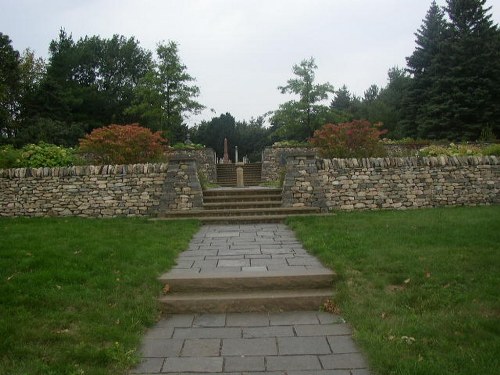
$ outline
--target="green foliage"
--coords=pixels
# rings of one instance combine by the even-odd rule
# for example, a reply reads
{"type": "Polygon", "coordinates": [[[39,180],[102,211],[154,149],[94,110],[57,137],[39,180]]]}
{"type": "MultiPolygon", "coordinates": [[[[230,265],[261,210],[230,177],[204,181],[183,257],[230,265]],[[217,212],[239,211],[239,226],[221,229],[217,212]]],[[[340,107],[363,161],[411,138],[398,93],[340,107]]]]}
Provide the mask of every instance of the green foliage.
{"type": "Polygon", "coordinates": [[[497,374],[500,363],[498,355],[500,318],[499,272],[500,254],[498,247],[500,240],[500,206],[396,211],[340,213],[330,217],[297,217],[289,219],[288,224],[294,229],[306,248],[337,273],[338,281],[335,285],[335,302],[344,318],[353,326],[356,340],[368,357],[370,368],[375,374],[420,375],[438,374],[448,375],[497,374]]]}
{"type": "Polygon", "coordinates": [[[23,122],[22,127],[18,130],[15,142],[16,145],[21,146],[28,143],[37,143],[44,142],[69,147],[78,144],[78,140],[84,136],[87,126],[82,123],[68,123],[68,122],[39,117],[40,118],[27,119],[23,122]]]}
{"type": "Polygon", "coordinates": [[[493,144],[486,147],[482,150],[482,154],[484,155],[491,156],[489,155],[496,156],[500,156],[500,144],[493,144]]]}
{"type": "Polygon", "coordinates": [[[12,43],[8,36],[0,32],[0,141],[4,138],[10,139],[15,136],[16,126],[15,119],[19,106],[19,101],[21,81],[20,60],[19,52],[12,47],[12,43]]]}
{"type": "Polygon", "coordinates": [[[141,123],[154,130],[162,130],[171,141],[175,143],[185,140],[187,133],[187,126],[183,123],[185,115],[192,114],[197,114],[205,107],[196,101],[200,93],[200,89],[192,83],[196,80],[187,73],[187,68],[180,60],[177,43],[170,41],[166,44],[159,44],[156,50],[158,59],[144,77],[140,80],[135,92],[136,97],[131,105],[126,109],[126,113],[138,116],[141,123]]]}
{"type": "Polygon", "coordinates": [[[481,147],[475,145],[465,144],[456,144],[452,143],[447,146],[435,145],[431,145],[423,148],[419,150],[418,155],[421,156],[476,156],[483,154],[481,147]]]}
{"type": "Polygon", "coordinates": [[[406,145],[429,145],[432,141],[419,138],[415,139],[411,137],[404,137],[406,138],[396,139],[390,139],[384,138],[383,140],[384,144],[406,145]]]}
{"type": "Polygon", "coordinates": [[[0,146],[0,169],[5,169],[18,167],[20,165],[21,151],[15,148],[11,145],[0,146]]]}
{"type": "Polygon", "coordinates": [[[409,71],[414,75],[406,107],[405,135],[436,139],[463,140],[477,140],[485,127],[491,127],[493,134],[500,134],[500,107],[497,102],[500,95],[500,32],[497,25],[492,23],[490,9],[485,6],[486,0],[447,0],[446,5],[442,10],[433,2],[421,28],[417,33],[417,46],[413,54],[408,59],[409,71]]]}
{"type": "Polygon", "coordinates": [[[272,147],[275,148],[295,148],[293,147],[300,148],[306,148],[311,147],[311,144],[307,142],[303,142],[295,140],[283,140],[285,141],[281,141],[273,143],[272,147]]]}
{"type": "Polygon", "coordinates": [[[29,144],[23,147],[20,151],[20,157],[18,165],[20,167],[29,167],[33,168],[44,167],[57,167],[70,166],[74,164],[76,160],[75,153],[73,149],[40,142],[39,144],[29,144]]]}
{"type": "Polygon", "coordinates": [[[321,102],[328,99],[328,95],[335,92],[333,87],[330,83],[316,84],[314,83],[317,66],[313,58],[302,60],[300,64],[293,66],[293,73],[295,77],[287,81],[287,85],[278,87],[282,94],[293,94],[298,96],[298,100],[292,100],[285,103],[281,104],[278,110],[274,112],[271,122],[276,127],[276,135],[282,139],[303,141],[312,135],[314,131],[324,124],[332,120],[329,118],[330,112],[328,106],[321,104],[321,102]]]}
{"type": "Polygon", "coordinates": [[[235,146],[238,146],[239,160],[246,156],[253,162],[260,160],[262,150],[271,143],[268,136],[271,131],[264,127],[264,121],[263,117],[253,118],[248,122],[237,122],[230,112],[213,118],[209,122],[205,121],[191,129],[192,139],[196,142],[201,143],[215,150],[218,157],[222,158],[224,150],[224,138],[228,139],[228,151],[230,160],[235,160],[235,146]]]}
{"type": "Polygon", "coordinates": [[[384,155],[383,145],[380,141],[380,136],[386,132],[379,130],[380,124],[373,125],[367,121],[363,120],[356,120],[350,123],[334,124],[325,124],[322,128],[315,131],[314,135],[310,140],[311,144],[319,148],[321,156],[327,158],[348,158],[375,157],[384,155]]]}
{"type": "Polygon", "coordinates": [[[85,159],[93,163],[104,165],[111,164],[129,164],[155,162],[161,161],[165,159],[165,149],[164,145],[167,141],[161,136],[160,132],[153,133],[149,129],[141,127],[137,124],[123,125],[112,125],[96,129],[80,141],[79,153],[84,155],[85,159]]]}
{"type": "Polygon", "coordinates": [[[114,122],[132,122],[137,118],[123,113],[131,103],[138,80],[147,72],[151,63],[151,54],[141,48],[135,39],[116,35],[107,40],[97,36],[80,38],[77,42],[62,29],[57,40],[52,41],[49,49],[50,55],[46,71],[26,97],[22,114],[20,128],[22,133],[18,144],[43,141],[72,146],[77,144],[80,137],[95,128],[114,122]],[[39,136],[40,131],[44,136],[39,136]]]}
{"type": "Polygon", "coordinates": [[[179,252],[187,248],[190,239],[200,226],[194,221],[164,222],[141,219],[84,219],[80,218],[46,219],[33,218],[27,219],[0,218],[0,336],[0,373],[12,375],[41,374],[83,374],[108,375],[125,374],[136,364],[141,339],[147,328],[154,324],[160,315],[157,300],[161,287],[157,280],[158,276],[172,267],[179,252]]]}
{"type": "Polygon", "coordinates": [[[180,142],[175,144],[171,147],[175,150],[195,150],[204,149],[205,147],[203,144],[187,143],[180,142]]]}

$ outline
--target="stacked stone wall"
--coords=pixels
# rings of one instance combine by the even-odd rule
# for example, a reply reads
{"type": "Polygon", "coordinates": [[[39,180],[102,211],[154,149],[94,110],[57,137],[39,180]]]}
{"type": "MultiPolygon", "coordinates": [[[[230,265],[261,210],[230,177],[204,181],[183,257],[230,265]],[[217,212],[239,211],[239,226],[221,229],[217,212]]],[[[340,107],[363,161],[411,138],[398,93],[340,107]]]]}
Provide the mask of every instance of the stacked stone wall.
{"type": "Polygon", "coordinates": [[[262,182],[268,182],[280,180],[282,173],[286,170],[287,158],[290,156],[317,154],[316,148],[296,147],[266,147],[262,153],[262,182]]]}
{"type": "Polygon", "coordinates": [[[210,182],[215,183],[217,180],[217,175],[215,159],[216,155],[214,150],[210,148],[203,148],[205,149],[187,150],[174,150],[169,156],[174,159],[192,159],[196,160],[198,169],[204,176],[210,182]]]}
{"type": "Polygon", "coordinates": [[[182,162],[177,161],[164,164],[115,165],[103,166],[82,166],[54,168],[25,168],[0,170],[0,216],[69,216],[92,217],[141,216],[157,215],[161,210],[181,210],[187,207],[195,208],[200,206],[201,187],[197,176],[195,162],[191,160],[182,162]],[[173,168],[182,170],[175,172],[170,170],[173,168]]]}
{"type": "Polygon", "coordinates": [[[377,158],[367,159],[317,159],[313,154],[288,157],[287,172],[283,188],[283,200],[285,206],[319,206],[323,211],[346,210],[400,209],[444,206],[500,204],[500,160],[495,156],[483,157],[377,158]]]}

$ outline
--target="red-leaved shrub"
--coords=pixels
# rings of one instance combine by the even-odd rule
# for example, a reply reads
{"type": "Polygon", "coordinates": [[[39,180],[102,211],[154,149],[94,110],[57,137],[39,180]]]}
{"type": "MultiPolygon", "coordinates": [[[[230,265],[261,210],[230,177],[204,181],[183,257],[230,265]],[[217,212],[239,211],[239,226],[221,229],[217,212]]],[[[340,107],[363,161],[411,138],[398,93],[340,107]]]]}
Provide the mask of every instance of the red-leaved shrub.
{"type": "Polygon", "coordinates": [[[102,165],[111,164],[129,164],[153,162],[164,160],[164,155],[166,139],[162,138],[160,132],[153,133],[149,129],[139,126],[139,124],[121,125],[112,124],[108,126],[96,129],[79,141],[80,153],[84,155],[85,159],[93,163],[102,165]]]}
{"type": "Polygon", "coordinates": [[[384,156],[384,147],[379,141],[382,134],[386,133],[386,130],[380,130],[381,124],[372,124],[368,121],[364,120],[355,120],[351,122],[336,124],[327,124],[315,131],[313,137],[309,139],[310,143],[319,148],[321,156],[327,158],[356,158],[384,156]]]}

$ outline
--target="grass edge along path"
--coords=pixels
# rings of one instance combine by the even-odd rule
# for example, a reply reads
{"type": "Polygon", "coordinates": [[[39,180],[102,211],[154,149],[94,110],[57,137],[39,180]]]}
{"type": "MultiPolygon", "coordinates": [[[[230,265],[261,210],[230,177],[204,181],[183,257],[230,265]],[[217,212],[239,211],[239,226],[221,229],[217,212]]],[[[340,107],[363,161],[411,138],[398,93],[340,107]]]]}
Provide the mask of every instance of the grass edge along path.
{"type": "Polygon", "coordinates": [[[347,321],[353,326],[355,338],[367,356],[371,367],[376,374],[449,375],[497,374],[500,364],[500,206],[440,208],[417,210],[339,213],[324,217],[293,217],[287,222],[307,249],[339,274],[334,301],[347,321]]]}
{"type": "Polygon", "coordinates": [[[186,249],[190,240],[199,227],[199,223],[195,221],[149,221],[145,219],[18,218],[1,218],[0,226],[0,374],[18,375],[85,374],[124,374],[137,360],[136,351],[146,327],[151,326],[159,317],[158,297],[162,285],[155,279],[172,266],[178,253],[186,249]]]}

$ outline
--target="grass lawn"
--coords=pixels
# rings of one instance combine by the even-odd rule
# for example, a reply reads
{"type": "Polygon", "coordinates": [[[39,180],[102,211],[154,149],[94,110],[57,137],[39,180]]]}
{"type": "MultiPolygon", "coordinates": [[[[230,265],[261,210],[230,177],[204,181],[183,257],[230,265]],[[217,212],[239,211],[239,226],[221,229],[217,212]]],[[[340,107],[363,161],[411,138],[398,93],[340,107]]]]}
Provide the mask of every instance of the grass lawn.
{"type": "Polygon", "coordinates": [[[124,374],[136,361],[136,351],[145,327],[152,325],[159,316],[157,298],[162,288],[155,278],[173,265],[177,254],[186,248],[192,236],[199,228],[196,221],[156,222],[139,219],[4,219],[0,220],[0,374],[19,375],[124,374]]]}
{"type": "Polygon", "coordinates": [[[500,373],[500,206],[484,207],[343,213],[325,217],[293,217],[288,222],[308,250],[337,272],[340,276],[334,301],[347,321],[353,326],[356,339],[368,357],[371,366],[376,374],[446,374],[491,375],[500,373]]]}

